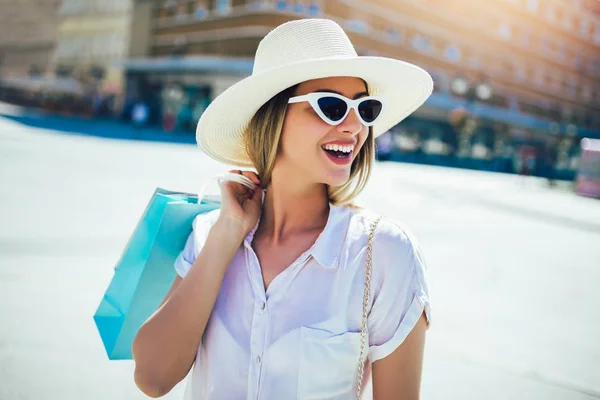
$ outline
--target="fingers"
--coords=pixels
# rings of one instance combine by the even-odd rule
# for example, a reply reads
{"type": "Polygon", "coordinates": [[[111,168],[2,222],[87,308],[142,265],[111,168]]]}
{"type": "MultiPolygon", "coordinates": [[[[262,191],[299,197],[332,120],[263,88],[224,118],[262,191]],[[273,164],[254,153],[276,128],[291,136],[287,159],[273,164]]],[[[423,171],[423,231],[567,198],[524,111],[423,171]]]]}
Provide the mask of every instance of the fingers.
{"type": "Polygon", "coordinates": [[[252,180],[257,186],[260,186],[261,182],[260,179],[257,174],[251,171],[247,171],[247,174],[244,175],[246,176],[252,180]]]}
{"type": "Polygon", "coordinates": [[[256,173],[252,171],[232,170],[228,171],[231,173],[238,174],[242,175],[248,178],[254,183],[259,187],[261,183],[260,179],[256,173]]]}

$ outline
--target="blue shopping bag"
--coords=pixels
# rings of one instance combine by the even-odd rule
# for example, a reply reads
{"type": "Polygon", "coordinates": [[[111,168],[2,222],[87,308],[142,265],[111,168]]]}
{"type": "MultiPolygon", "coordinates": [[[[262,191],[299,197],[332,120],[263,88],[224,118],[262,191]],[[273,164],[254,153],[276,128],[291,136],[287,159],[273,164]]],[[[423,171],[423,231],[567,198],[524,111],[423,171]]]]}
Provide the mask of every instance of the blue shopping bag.
{"type": "Polygon", "coordinates": [[[123,254],[115,269],[115,274],[95,314],[94,319],[107,353],[109,359],[132,359],[131,346],[137,331],[150,315],[155,312],[174,281],[176,273],[173,266],[175,260],[185,245],[187,239],[192,230],[192,222],[197,215],[219,208],[219,203],[214,201],[202,201],[198,204],[198,196],[182,193],[171,192],[158,188],[155,192],[127,245],[123,254]]]}

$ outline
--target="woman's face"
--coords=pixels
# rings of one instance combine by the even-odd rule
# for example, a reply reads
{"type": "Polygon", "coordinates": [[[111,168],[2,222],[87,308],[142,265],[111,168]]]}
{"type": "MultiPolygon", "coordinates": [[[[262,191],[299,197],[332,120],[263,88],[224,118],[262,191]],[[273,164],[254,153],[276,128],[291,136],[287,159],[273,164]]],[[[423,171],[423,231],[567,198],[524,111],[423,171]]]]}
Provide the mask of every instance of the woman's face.
{"type": "MultiPolygon", "coordinates": [[[[356,157],[363,145],[368,135],[368,128],[361,123],[355,111],[351,110],[345,119],[339,125],[333,126],[328,124],[320,118],[308,102],[301,102],[288,105],[282,133],[280,150],[276,163],[276,168],[281,168],[295,179],[309,180],[307,183],[315,183],[339,186],[347,182],[350,176],[352,162],[356,157]],[[336,145],[352,149],[351,153],[343,158],[343,153],[334,150],[336,145]]],[[[299,85],[294,96],[305,95],[314,92],[334,92],[351,99],[368,96],[366,85],[362,79],[353,77],[333,77],[308,81],[299,85]]]]}

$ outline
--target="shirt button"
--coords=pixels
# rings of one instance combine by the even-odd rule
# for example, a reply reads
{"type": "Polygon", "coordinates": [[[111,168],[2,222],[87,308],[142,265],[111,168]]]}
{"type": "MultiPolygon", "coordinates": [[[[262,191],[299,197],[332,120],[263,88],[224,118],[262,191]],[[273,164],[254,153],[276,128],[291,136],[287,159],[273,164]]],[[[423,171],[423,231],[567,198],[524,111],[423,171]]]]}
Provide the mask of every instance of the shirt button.
{"type": "Polygon", "coordinates": [[[266,303],[264,301],[261,305],[261,310],[263,310],[264,311],[266,307],[266,303]]]}
{"type": "Polygon", "coordinates": [[[256,361],[257,364],[260,364],[261,363],[261,359],[260,356],[257,356],[256,361]]]}

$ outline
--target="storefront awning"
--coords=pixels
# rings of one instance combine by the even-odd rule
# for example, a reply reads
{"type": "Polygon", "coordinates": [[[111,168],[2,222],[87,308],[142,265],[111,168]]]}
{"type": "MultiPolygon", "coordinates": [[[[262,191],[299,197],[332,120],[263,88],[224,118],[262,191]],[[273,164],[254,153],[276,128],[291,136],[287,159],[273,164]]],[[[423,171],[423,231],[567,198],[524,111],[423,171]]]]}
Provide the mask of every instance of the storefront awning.
{"type": "Polygon", "coordinates": [[[200,56],[195,56],[193,57],[175,57],[153,58],[135,58],[127,60],[123,63],[124,69],[128,71],[147,72],[218,72],[244,74],[251,74],[253,66],[253,59],[249,58],[220,57],[200,56]]]}
{"type": "Polygon", "coordinates": [[[11,87],[17,89],[40,91],[55,93],[59,93],[79,95],[83,94],[84,91],[80,83],[76,80],[72,78],[61,78],[37,76],[20,76],[16,77],[6,77],[2,79],[2,85],[6,87],[11,87]]]}
{"type": "MultiPolygon", "coordinates": [[[[469,104],[465,99],[455,98],[448,94],[444,93],[434,93],[425,104],[434,107],[450,111],[459,107],[463,108],[474,115],[494,121],[503,122],[516,126],[545,132],[552,133],[552,121],[539,118],[535,116],[521,113],[507,109],[485,104],[477,103],[469,104]]],[[[585,137],[600,138],[600,132],[594,131],[577,126],[575,134],[580,137],[585,137]]],[[[568,124],[564,123],[558,126],[558,133],[565,135],[568,134],[568,124]]]]}

